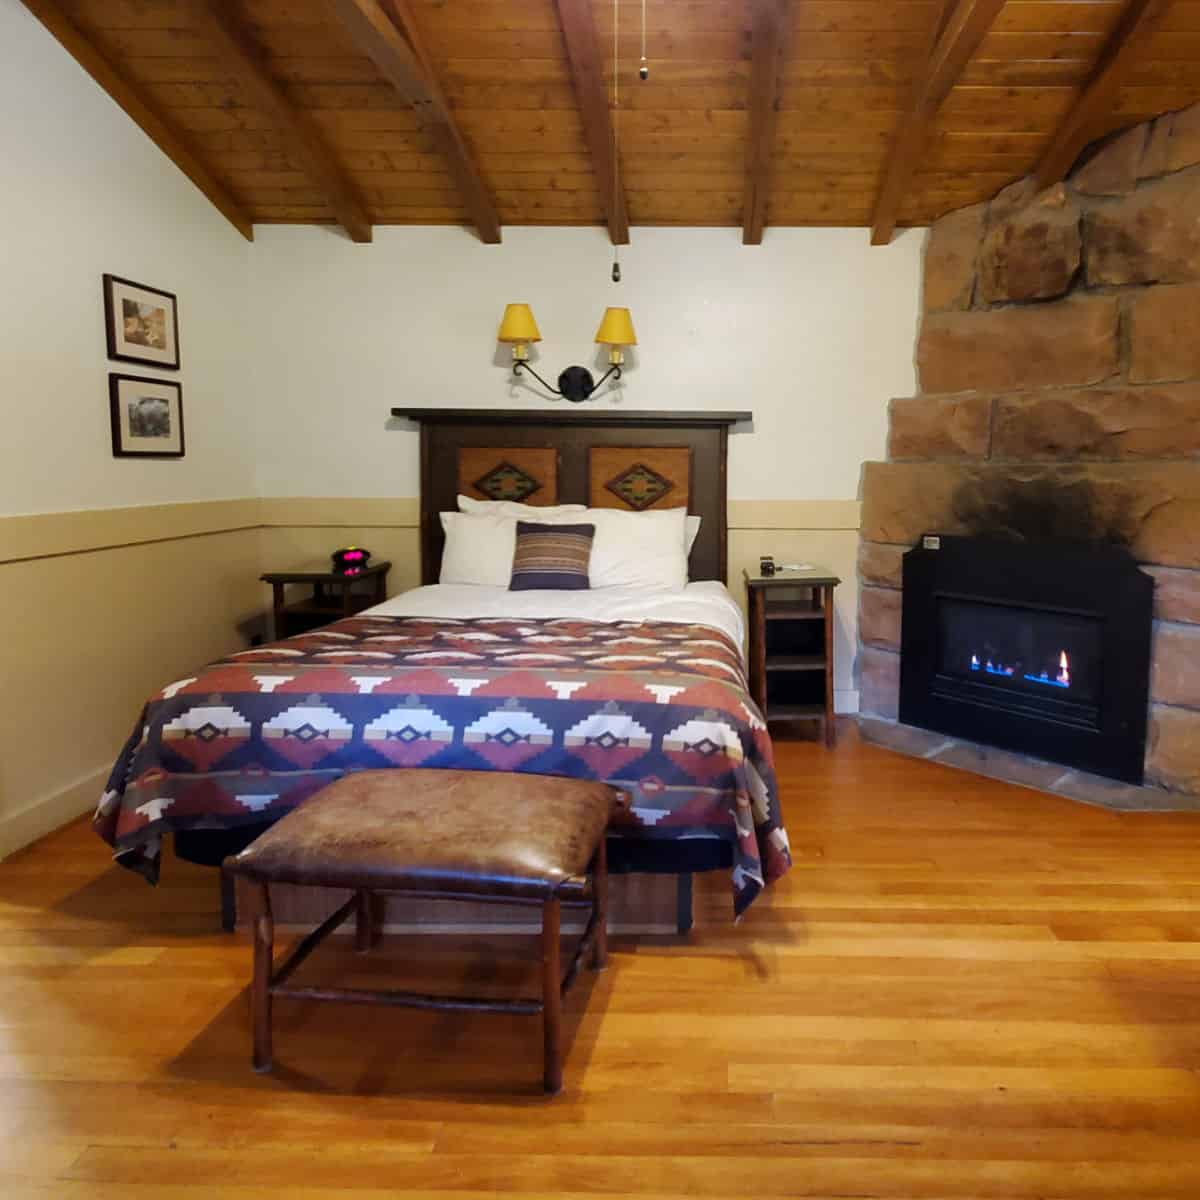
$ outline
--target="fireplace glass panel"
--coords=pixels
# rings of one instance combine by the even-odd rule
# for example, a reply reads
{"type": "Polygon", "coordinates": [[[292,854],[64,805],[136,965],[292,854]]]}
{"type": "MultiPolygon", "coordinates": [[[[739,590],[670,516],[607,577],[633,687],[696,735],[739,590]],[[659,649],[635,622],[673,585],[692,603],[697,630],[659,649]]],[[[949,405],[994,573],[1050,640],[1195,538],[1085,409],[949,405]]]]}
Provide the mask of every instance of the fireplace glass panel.
{"type": "Polygon", "coordinates": [[[937,596],[939,674],[1012,691],[1092,705],[1100,704],[1102,623],[1098,618],[1004,604],[980,602],[937,596]]]}

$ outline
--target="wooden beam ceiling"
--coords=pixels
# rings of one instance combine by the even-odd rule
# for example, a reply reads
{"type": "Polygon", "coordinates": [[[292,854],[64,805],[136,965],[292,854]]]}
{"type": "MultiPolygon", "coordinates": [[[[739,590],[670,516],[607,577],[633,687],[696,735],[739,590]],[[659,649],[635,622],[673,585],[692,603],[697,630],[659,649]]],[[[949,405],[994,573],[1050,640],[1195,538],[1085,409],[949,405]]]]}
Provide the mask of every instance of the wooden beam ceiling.
{"type": "Polygon", "coordinates": [[[746,149],[743,218],[743,244],[761,245],[766,222],[777,121],[780,64],[786,24],[789,17],[789,0],[753,0],[751,61],[748,103],[748,128],[746,149]]]}
{"type": "Polygon", "coordinates": [[[183,135],[158,113],[144,97],[140,89],[95,48],[54,0],[24,0],[25,6],[47,29],[91,77],[195,185],[236,229],[249,241],[253,241],[253,224],[248,214],[223,184],[205,167],[188,146],[183,135]]]}
{"type": "Polygon", "coordinates": [[[1163,15],[1165,6],[1162,0],[1131,0],[1106,43],[1092,76],[1077,102],[1060,125],[1037,166],[1035,177],[1039,187],[1046,187],[1063,179],[1084,147],[1104,130],[1100,127],[1112,111],[1117,94],[1135,60],[1139,35],[1146,34],[1163,15]]]}
{"type": "Polygon", "coordinates": [[[872,244],[883,245],[891,241],[903,200],[921,159],[934,118],[1003,7],[1006,0],[957,0],[952,9],[939,6],[931,37],[932,48],[925,66],[915,80],[911,100],[894,138],[872,219],[872,244]]]}
{"type": "Polygon", "coordinates": [[[611,240],[614,245],[629,243],[629,228],[624,189],[620,183],[617,146],[609,100],[605,87],[592,10],[591,0],[555,0],[581,117],[583,130],[596,178],[611,240]]]}
{"type": "Polygon", "coordinates": [[[189,11],[196,27],[211,45],[222,67],[244,90],[255,107],[270,117],[281,133],[289,149],[325,196],[338,221],[355,243],[369,243],[372,239],[372,222],[362,198],[337,161],[309,116],[293,106],[283,88],[270,74],[261,51],[238,21],[227,0],[188,0],[189,11]]]}
{"type": "Polygon", "coordinates": [[[492,245],[501,241],[499,217],[489,192],[432,69],[430,56],[425,48],[406,0],[371,0],[332,0],[334,7],[355,43],[412,108],[444,159],[481,240],[492,245]]]}

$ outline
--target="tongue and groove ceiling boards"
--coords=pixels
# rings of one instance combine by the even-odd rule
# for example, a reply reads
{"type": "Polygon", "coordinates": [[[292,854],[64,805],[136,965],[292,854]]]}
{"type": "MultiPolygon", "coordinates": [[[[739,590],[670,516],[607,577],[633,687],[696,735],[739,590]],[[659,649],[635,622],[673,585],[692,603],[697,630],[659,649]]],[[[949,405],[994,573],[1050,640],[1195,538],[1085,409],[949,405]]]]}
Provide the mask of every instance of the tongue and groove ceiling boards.
{"type": "Polygon", "coordinates": [[[772,225],[864,225],[881,244],[899,227],[925,224],[1034,171],[1044,185],[1062,178],[1084,144],[1100,135],[1200,100],[1200,0],[646,0],[649,82],[638,81],[641,3],[622,2],[620,143],[613,151],[611,0],[24,0],[56,38],[247,237],[257,222],[339,224],[354,241],[368,241],[378,224],[457,224],[494,243],[505,225],[595,225],[623,243],[631,225],[733,226],[752,244],[772,225]]]}

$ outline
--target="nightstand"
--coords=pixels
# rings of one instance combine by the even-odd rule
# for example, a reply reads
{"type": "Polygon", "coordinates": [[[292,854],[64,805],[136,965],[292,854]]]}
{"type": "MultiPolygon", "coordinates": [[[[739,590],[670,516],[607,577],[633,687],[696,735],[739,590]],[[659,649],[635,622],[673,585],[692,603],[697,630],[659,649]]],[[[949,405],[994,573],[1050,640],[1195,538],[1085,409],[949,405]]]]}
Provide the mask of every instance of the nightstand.
{"type": "Polygon", "coordinates": [[[816,719],[823,720],[825,745],[832,748],[836,738],[833,698],[833,595],[839,579],[820,566],[801,571],[780,571],[771,577],[743,573],[748,593],[749,625],[749,663],[751,692],[768,721],[816,719]]]}
{"type": "Polygon", "coordinates": [[[263,574],[260,578],[273,586],[274,638],[279,639],[289,637],[353,615],[385,600],[387,574],[391,565],[388,560],[367,567],[356,575],[344,575],[323,566],[263,574]],[[301,599],[285,602],[286,585],[308,585],[308,594],[301,599]]]}

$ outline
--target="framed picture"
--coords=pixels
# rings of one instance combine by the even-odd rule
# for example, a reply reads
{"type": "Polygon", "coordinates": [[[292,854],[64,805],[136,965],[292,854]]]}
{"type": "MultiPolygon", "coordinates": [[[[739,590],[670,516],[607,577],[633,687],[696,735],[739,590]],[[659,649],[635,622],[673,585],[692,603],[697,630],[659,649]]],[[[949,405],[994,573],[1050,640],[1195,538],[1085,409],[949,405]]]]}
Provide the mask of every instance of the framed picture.
{"type": "Polygon", "coordinates": [[[184,432],[181,384],[166,380],[115,374],[110,374],[109,381],[113,455],[119,457],[179,458],[184,456],[184,432]]]}
{"type": "Polygon", "coordinates": [[[147,364],[170,369],[180,369],[177,303],[176,295],[105,273],[103,280],[108,358],[115,360],[147,364]]]}

